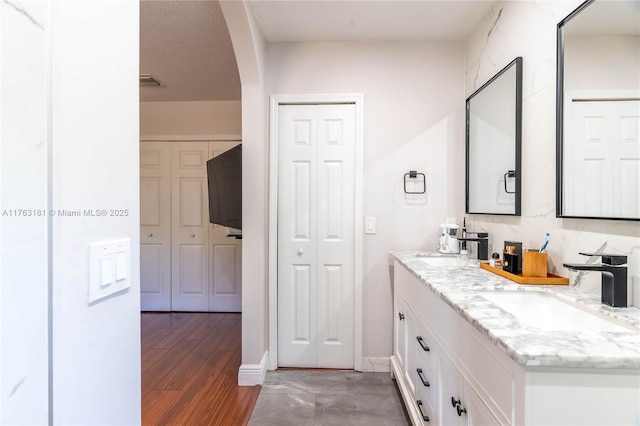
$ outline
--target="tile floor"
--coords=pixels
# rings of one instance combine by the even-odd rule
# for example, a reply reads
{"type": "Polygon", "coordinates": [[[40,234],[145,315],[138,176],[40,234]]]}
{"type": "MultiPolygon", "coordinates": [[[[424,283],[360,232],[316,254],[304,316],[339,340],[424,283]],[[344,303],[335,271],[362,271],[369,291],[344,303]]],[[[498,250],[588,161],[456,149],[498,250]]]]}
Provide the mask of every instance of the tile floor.
{"type": "Polygon", "coordinates": [[[278,425],[365,425],[404,426],[410,424],[396,386],[389,373],[363,373],[351,371],[317,370],[278,370],[268,372],[261,391],[249,421],[249,426],[278,425]]]}

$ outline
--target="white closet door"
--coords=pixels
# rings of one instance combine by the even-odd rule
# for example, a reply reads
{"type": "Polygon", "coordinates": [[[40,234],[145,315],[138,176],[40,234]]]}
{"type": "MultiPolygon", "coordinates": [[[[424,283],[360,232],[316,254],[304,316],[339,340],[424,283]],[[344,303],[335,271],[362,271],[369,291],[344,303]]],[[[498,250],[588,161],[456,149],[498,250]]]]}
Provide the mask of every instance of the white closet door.
{"type": "Polygon", "coordinates": [[[208,142],[183,142],[173,144],[172,149],[172,269],[172,311],[207,311],[209,307],[208,233],[209,229],[208,208],[208,195],[206,169],[206,162],[208,158],[208,142]]]}
{"type": "Polygon", "coordinates": [[[171,307],[171,212],[170,199],[171,147],[169,142],[142,142],[140,152],[140,217],[141,231],[140,264],[141,310],[146,311],[169,311],[171,307]]]}
{"type": "MultiPolygon", "coordinates": [[[[209,238],[210,260],[209,265],[210,269],[209,278],[210,282],[209,311],[214,312],[242,312],[242,283],[241,276],[242,240],[226,236],[227,228],[219,225],[209,224],[209,238]]],[[[209,143],[209,158],[215,157],[239,144],[239,142],[218,141],[209,143]]]]}
{"type": "Polygon", "coordinates": [[[355,105],[318,105],[317,191],[317,282],[317,368],[354,368],[354,319],[355,287],[354,283],[355,237],[354,220],[355,210],[355,105]]]}
{"type": "Polygon", "coordinates": [[[286,367],[354,368],[354,229],[355,105],[283,105],[279,107],[278,176],[278,365],[286,367]]]}

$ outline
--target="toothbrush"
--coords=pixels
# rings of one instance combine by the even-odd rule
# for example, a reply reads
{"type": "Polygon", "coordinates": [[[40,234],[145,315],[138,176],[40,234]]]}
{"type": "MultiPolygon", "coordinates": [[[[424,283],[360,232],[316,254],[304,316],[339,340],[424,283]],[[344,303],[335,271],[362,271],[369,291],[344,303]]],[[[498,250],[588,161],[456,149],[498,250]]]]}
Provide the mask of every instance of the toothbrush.
{"type": "Polygon", "coordinates": [[[539,251],[541,253],[543,253],[545,250],[548,244],[550,236],[551,235],[547,232],[545,236],[545,241],[539,251]]]}

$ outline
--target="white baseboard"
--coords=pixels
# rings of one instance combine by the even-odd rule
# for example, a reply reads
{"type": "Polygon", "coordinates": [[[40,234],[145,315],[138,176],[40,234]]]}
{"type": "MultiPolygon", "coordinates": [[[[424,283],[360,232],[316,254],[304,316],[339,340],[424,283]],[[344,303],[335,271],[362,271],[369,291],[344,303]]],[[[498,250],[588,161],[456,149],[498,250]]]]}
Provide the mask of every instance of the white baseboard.
{"type": "Polygon", "coordinates": [[[366,357],[363,359],[362,370],[364,372],[390,372],[390,357],[366,357]]]}
{"type": "Polygon", "coordinates": [[[251,386],[262,385],[267,371],[268,361],[268,353],[266,350],[262,357],[260,364],[242,364],[239,369],[238,378],[238,386],[251,386]]]}

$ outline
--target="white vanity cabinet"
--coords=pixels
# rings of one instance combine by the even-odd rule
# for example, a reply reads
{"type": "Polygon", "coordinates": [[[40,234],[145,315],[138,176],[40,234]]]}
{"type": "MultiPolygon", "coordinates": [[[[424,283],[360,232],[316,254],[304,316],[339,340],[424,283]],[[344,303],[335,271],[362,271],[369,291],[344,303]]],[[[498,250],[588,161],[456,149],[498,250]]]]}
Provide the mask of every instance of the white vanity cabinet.
{"type": "MultiPolygon", "coordinates": [[[[446,340],[436,336],[435,327],[446,333],[451,331],[446,322],[446,306],[437,306],[443,302],[435,300],[435,295],[429,296],[427,288],[408,272],[402,265],[396,264],[394,284],[395,329],[394,336],[394,354],[391,358],[392,372],[400,388],[413,424],[436,425],[499,424],[460,370],[447,354],[446,340]],[[461,404],[452,404],[452,397],[461,404]]],[[[453,331],[451,336],[456,340],[463,335],[453,331]]],[[[491,368],[483,359],[482,369],[491,368]]],[[[468,348],[469,343],[460,345],[468,348]]],[[[488,377],[494,376],[488,372],[488,377]]]]}
{"type": "MultiPolygon", "coordinates": [[[[391,359],[391,371],[397,382],[413,425],[614,425],[637,424],[640,419],[640,369],[546,367],[522,366],[501,349],[402,264],[396,261],[394,267],[394,353],[391,359]]],[[[586,360],[589,354],[582,354],[586,360]]]]}

